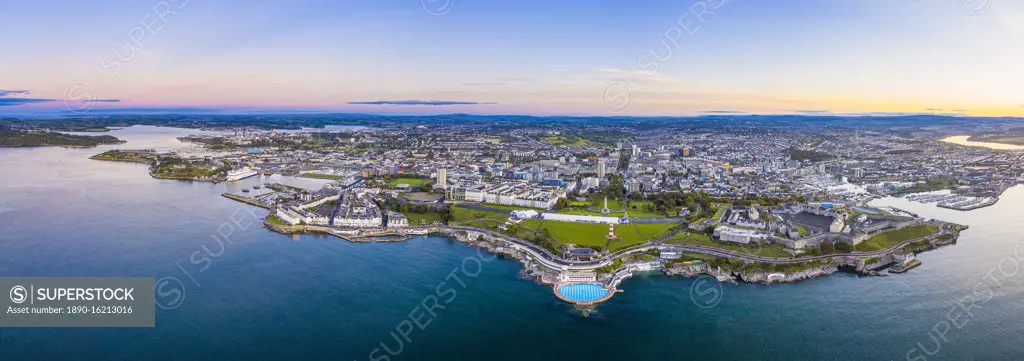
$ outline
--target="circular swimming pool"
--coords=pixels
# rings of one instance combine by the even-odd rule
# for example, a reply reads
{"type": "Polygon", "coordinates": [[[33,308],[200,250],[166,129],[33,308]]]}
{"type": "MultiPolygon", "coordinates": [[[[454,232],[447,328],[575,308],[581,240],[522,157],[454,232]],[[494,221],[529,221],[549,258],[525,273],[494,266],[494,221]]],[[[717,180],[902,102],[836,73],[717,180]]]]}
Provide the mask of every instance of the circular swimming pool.
{"type": "Polygon", "coordinates": [[[569,284],[560,286],[557,291],[561,297],[569,301],[576,302],[592,302],[603,299],[611,292],[598,284],[585,283],[587,284],[569,284]]]}

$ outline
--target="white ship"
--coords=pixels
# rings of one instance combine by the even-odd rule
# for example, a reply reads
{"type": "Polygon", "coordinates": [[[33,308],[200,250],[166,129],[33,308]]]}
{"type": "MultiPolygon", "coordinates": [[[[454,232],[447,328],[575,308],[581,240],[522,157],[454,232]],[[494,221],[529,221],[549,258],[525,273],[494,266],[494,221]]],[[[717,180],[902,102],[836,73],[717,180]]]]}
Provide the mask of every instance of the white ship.
{"type": "Polygon", "coordinates": [[[247,167],[244,168],[230,171],[229,171],[227,175],[227,181],[236,181],[258,175],[257,172],[247,167]]]}

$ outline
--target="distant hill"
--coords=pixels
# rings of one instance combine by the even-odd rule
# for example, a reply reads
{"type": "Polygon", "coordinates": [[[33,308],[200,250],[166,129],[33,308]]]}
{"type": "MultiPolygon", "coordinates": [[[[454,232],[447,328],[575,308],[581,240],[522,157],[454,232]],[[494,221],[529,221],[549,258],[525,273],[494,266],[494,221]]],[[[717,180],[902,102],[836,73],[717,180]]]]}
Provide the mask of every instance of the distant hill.
{"type": "Polygon", "coordinates": [[[92,136],[72,135],[53,132],[41,131],[30,131],[14,130],[6,127],[0,126],[0,147],[25,147],[48,146],[87,147],[93,147],[102,144],[116,144],[123,143],[123,141],[113,136],[106,135],[98,136],[92,136]]]}
{"type": "Polygon", "coordinates": [[[354,125],[370,127],[398,127],[416,125],[442,127],[451,125],[488,127],[494,130],[515,130],[526,124],[537,127],[557,127],[572,126],[630,128],[642,131],[668,128],[672,129],[697,131],[721,129],[736,133],[773,131],[813,130],[824,128],[841,128],[867,130],[880,130],[885,129],[908,133],[924,131],[955,135],[970,133],[974,134],[1021,126],[1024,118],[1004,117],[981,118],[977,117],[958,117],[935,115],[900,115],[880,116],[850,115],[711,115],[676,117],[588,116],[475,115],[471,114],[419,115],[348,114],[340,113],[306,114],[203,114],[196,113],[176,114],[129,114],[130,108],[120,112],[96,113],[88,117],[61,117],[33,119],[0,118],[0,125],[67,131],[101,132],[111,128],[144,125],[189,128],[225,128],[242,127],[268,129],[322,128],[328,125],[354,125]]]}

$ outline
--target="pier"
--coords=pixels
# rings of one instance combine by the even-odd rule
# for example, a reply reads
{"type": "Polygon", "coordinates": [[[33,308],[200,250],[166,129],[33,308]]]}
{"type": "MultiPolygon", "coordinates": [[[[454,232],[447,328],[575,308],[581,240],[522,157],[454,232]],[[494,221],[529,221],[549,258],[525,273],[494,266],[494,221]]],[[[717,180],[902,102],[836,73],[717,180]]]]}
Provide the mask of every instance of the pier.
{"type": "Polygon", "coordinates": [[[256,200],[252,198],[233,194],[229,193],[222,193],[223,197],[238,201],[246,204],[258,207],[269,210],[271,207],[256,200]]]}

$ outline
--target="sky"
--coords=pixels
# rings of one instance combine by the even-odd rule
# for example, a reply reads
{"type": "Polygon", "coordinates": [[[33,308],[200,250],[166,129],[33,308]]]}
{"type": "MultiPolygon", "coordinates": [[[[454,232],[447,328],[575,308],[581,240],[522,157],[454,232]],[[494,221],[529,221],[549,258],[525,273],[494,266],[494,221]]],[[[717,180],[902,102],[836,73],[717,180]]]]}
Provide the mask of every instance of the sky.
{"type": "Polygon", "coordinates": [[[5,0],[0,7],[0,116],[52,112],[88,113],[110,109],[195,109],[225,112],[340,112],[397,114],[481,114],[681,116],[707,114],[879,114],[924,113],[987,116],[1024,116],[1024,2],[1009,0],[640,0],[245,0],[5,0]]]}

